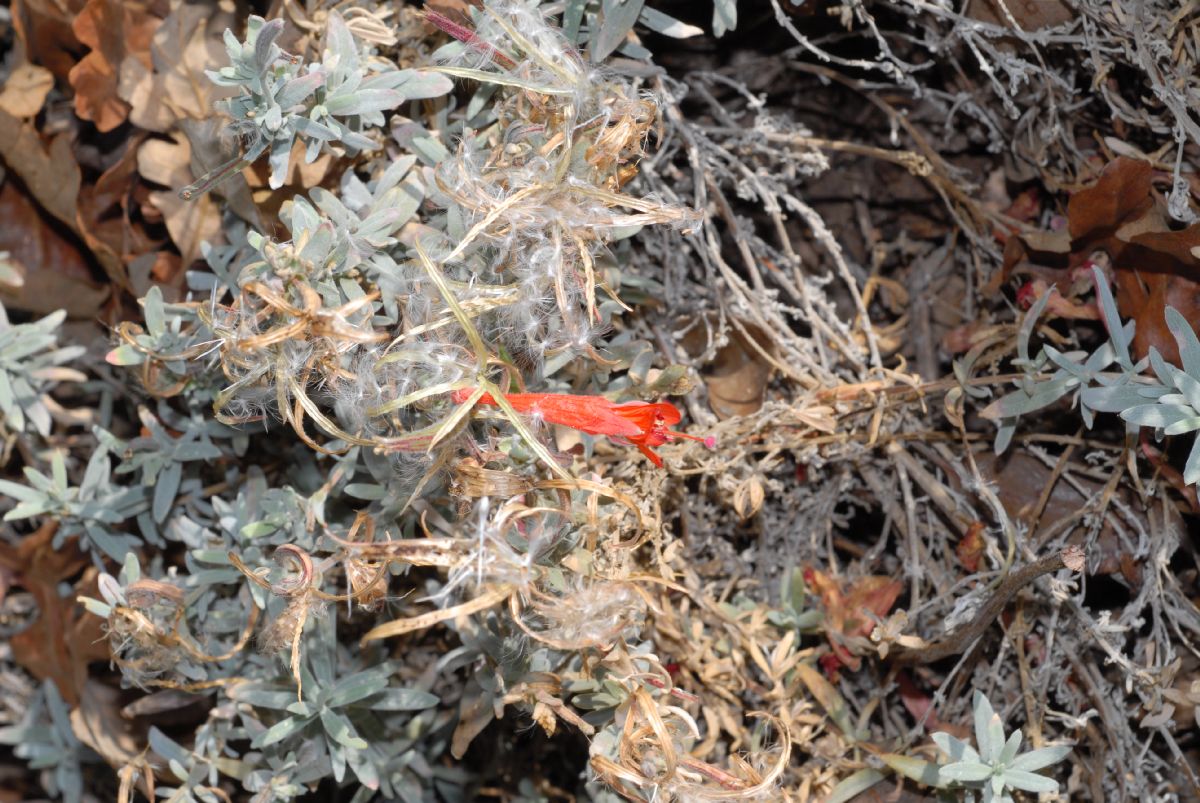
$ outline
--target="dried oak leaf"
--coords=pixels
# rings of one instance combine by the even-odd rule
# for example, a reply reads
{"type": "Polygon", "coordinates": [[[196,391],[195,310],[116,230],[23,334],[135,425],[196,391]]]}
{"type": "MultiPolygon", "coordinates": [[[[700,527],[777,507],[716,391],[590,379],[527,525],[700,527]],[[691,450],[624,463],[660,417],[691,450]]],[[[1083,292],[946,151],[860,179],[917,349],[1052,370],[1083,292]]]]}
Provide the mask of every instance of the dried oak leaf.
{"type": "Polygon", "coordinates": [[[1190,320],[1200,320],[1200,257],[1200,223],[1172,231],[1162,198],[1153,185],[1157,177],[1169,181],[1169,176],[1157,176],[1149,162],[1120,156],[1107,165],[1095,183],[1072,194],[1067,206],[1067,224],[1061,231],[1029,233],[1007,240],[1003,270],[996,276],[999,282],[1016,273],[1026,273],[1055,284],[1065,297],[1072,296],[1078,268],[1088,266],[1097,252],[1105,253],[1114,273],[1117,304],[1122,317],[1138,322],[1132,346],[1138,358],[1145,356],[1153,345],[1168,362],[1179,363],[1178,345],[1165,324],[1164,307],[1172,306],[1190,320]]]}
{"type": "Polygon", "coordinates": [[[143,143],[137,150],[138,172],[148,181],[164,186],[169,189],[150,193],[150,203],[161,212],[169,234],[181,253],[183,267],[187,268],[200,256],[200,244],[205,241],[217,242],[221,229],[220,214],[216,200],[208,193],[188,201],[181,199],[175,191],[195,180],[191,168],[191,145],[182,131],[174,131],[170,140],[150,139],[143,143]]]}
{"type": "Polygon", "coordinates": [[[847,590],[843,591],[841,581],[814,568],[806,567],[804,571],[805,584],[821,599],[825,613],[823,626],[833,651],[833,661],[824,663],[827,671],[836,671],[838,664],[857,672],[862,660],[848,649],[857,640],[862,640],[864,648],[870,648],[866,640],[876,625],[875,617],[881,619],[888,615],[904,587],[900,582],[885,576],[863,576],[854,581],[847,590]]]}
{"type": "Polygon", "coordinates": [[[139,128],[159,133],[168,133],[180,119],[202,120],[211,118],[214,100],[234,94],[236,89],[217,86],[207,79],[204,71],[227,60],[222,36],[226,28],[237,28],[233,2],[193,3],[172,0],[169,12],[154,32],[149,48],[149,60],[127,57],[120,63],[118,96],[131,107],[128,119],[139,128]]]}
{"type": "Polygon", "coordinates": [[[21,271],[22,280],[17,286],[0,286],[0,298],[9,309],[19,309],[41,315],[64,308],[72,319],[95,319],[109,296],[110,289],[93,281],[87,260],[76,242],[48,223],[30,198],[22,193],[15,182],[5,182],[0,188],[0,252],[8,251],[11,262],[21,271]]]}
{"type": "Polygon", "coordinates": [[[1023,31],[1034,31],[1072,21],[1076,15],[1069,3],[1059,0],[1007,0],[1002,3],[997,0],[973,0],[969,5],[967,13],[975,19],[1007,27],[1013,20],[1023,31]]]}
{"type": "MultiPolygon", "coordinates": [[[[740,327],[729,332],[726,344],[718,349],[700,371],[708,393],[709,406],[720,420],[753,414],[761,408],[772,369],[762,353],[772,354],[773,348],[770,338],[752,323],[740,321],[740,327]]],[[[692,328],[684,338],[682,346],[693,358],[703,355],[709,348],[708,339],[718,326],[715,318],[705,325],[692,328]]]]}
{"type": "Polygon", "coordinates": [[[985,543],[982,535],[986,525],[978,521],[974,521],[968,527],[966,532],[954,547],[956,556],[965,569],[971,573],[976,573],[985,548],[985,543]]]}
{"type": "Polygon", "coordinates": [[[127,57],[135,58],[149,70],[151,60],[149,52],[151,39],[161,20],[150,14],[143,5],[127,0],[88,0],[87,6],[73,19],[72,27],[77,39],[92,50],[69,72],[69,82],[76,92],[74,102],[76,113],[80,118],[93,121],[100,132],[111,131],[127,119],[130,107],[118,94],[120,70],[127,57]]]}
{"type": "Polygon", "coordinates": [[[34,117],[42,109],[47,95],[54,85],[54,77],[48,69],[32,64],[26,63],[18,66],[12,71],[0,92],[0,109],[15,117],[22,118],[34,117]]]}
{"type": "Polygon", "coordinates": [[[96,572],[71,538],[57,551],[51,545],[58,523],[49,521],[36,531],[25,536],[15,547],[0,541],[0,564],[14,574],[14,584],[25,588],[37,601],[38,617],[31,626],[10,639],[13,659],[38,680],[53,679],[67,704],[73,706],[78,703],[87,680],[89,663],[111,658],[101,619],[84,612],[74,599],[78,593],[96,596],[96,572]],[[84,575],[65,596],[60,595],[59,585],[84,570],[84,575]]]}
{"type": "Polygon", "coordinates": [[[93,184],[82,187],[77,202],[77,221],[81,236],[114,285],[134,295],[143,295],[149,287],[138,287],[131,277],[129,265],[146,253],[159,251],[163,243],[147,235],[142,226],[135,222],[133,213],[136,209],[132,197],[139,180],[137,169],[138,148],[144,138],[140,134],[127,139],[122,146],[124,150],[120,156],[93,184]]]}
{"type": "Polygon", "coordinates": [[[112,767],[118,770],[127,765],[136,763],[141,752],[139,734],[135,734],[133,726],[121,713],[120,692],[93,679],[87,679],[81,691],[79,704],[70,711],[70,722],[72,730],[78,739],[93,749],[112,767]]]}
{"type": "Polygon", "coordinates": [[[85,0],[13,0],[11,7],[12,22],[20,44],[23,48],[37,63],[49,69],[57,80],[66,82],[70,69],[75,66],[80,46],[72,29],[72,19],[83,7],[85,0]]]}
{"type": "MultiPolygon", "coordinates": [[[[1080,513],[1104,492],[1105,482],[1076,471],[1075,478],[1079,488],[1060,477],[1054,484],[1040,518],[1034,523],[1033,515],[1052,476],[1052,469],[1034,456],[1019,451],[999,458],[989,452],[980,452],[975,455],[981,477],[990,484],[994,484],[998,498],[1010,517],[1028,528],[1035,543],[1062,530],[1070,521],[1081,522],[1080,513]]],[[[1092,572],[1105,575],[1120,574],[1136,589],[1140,584],[1140,558],[1134,559],[1130,552],[1130,545],[1123,541],[1115,523],[1107,516],[1088,551],[1089,556],[1099,559],[1092,572]]],[[[1146,507],[1131,489],[1121,485],[1113,495],[1147,532],[1183,530],[1180,514],[1173,508],[1146,507]],[[1160,520],[1161,515],[1169,516],[1169,522],[1160,520]]],[[[1069,538],[1069,543],[1081,543],[1086,536],[1085,527],[1076,526],[1069,538]]],[[[950,482],[957,491],[960,487],[956,479],[950,482]]]]}
{"type": "Polygon", "coordinates": [[[68,134],[61,134],[51,140],[48,147],[43,146],[41,137],[34,127],[0,109],[0,154],[6,167],[20,177],[30,195],[49,213],[72,229],[76,228],[75,207],[81,183],[81,171],[73,156],[68,134]]]}

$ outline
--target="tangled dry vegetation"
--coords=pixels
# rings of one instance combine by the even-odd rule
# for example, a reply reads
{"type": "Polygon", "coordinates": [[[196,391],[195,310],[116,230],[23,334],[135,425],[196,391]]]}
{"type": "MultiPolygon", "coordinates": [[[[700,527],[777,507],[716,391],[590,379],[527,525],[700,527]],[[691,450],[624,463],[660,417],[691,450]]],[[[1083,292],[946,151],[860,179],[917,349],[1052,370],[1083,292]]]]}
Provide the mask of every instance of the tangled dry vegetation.
{"type": "Polygon", "coordinates": [[[1200,798],[1200,558],[1196,530],[1200,416],[1199,123],[1200,5],[1159,2],[742,2],[461,2],[277,2],[250,16],[225,3],[22,2],[5,19],[13,50],[0,103],[6,225],[0,383],[9,507],[0,552],[0,589],[8,644],[0,654],[0,742],[17,746],[1,794],[66,797],[287,800],[309,792],[365,800],[911,800],[982,793],[983,799],[1188,800],[1200,798]],[[77,265],[48,280],[45,259],[74,250],[77,265]],[[101,761],[114,768],[110,783],[81,784],[101,761]],[[61,305],[76,323],[35,318],[61,305]]]}

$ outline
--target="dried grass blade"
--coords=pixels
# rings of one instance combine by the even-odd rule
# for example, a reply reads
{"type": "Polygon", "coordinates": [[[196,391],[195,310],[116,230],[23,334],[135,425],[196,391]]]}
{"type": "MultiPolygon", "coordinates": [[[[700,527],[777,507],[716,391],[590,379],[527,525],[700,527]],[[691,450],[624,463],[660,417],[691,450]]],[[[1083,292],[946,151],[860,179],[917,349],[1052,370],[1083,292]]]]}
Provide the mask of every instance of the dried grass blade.
{"type": "Polygon", "coordinates": [[[514,592],[514,586],[506,584],[491,590],[469,601],[453,607],[409,618],[395,620],[373,628],[360,639],[363,643],[421,630],[442,622],[486,610],[506,600],[514,592]]]}

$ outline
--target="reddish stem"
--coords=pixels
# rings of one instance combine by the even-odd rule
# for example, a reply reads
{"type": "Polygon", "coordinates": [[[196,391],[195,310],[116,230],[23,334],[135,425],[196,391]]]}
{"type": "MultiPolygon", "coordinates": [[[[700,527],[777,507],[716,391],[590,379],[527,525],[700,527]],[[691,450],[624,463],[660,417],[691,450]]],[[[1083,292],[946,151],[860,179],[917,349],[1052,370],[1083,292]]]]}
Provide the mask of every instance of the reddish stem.
{"type": "Polygon", "coordinates": [[[515,68],[516,62],[511,58],[489,43],[483,40],[473,31],[469,28],[452,20],[439,12],[427,9],[424,13],[425,18],[436,27],[458,40],[487,55],[499,64],[510,69],[515,68]]]}

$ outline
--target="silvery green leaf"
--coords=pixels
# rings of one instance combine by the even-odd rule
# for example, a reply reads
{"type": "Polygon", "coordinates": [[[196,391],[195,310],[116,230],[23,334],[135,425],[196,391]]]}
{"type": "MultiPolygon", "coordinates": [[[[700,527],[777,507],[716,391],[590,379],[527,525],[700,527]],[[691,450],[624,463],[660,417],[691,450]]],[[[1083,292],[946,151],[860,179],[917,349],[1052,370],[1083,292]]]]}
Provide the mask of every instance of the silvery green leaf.
{"type": "Polygon", "coordinates": [[[300,259],[307,263],[311,263],[317,269],[324,267],[335,237],[333,226],[329,221],[323,221],[311,234],[304,243],[298,255],[300,259]]]}
{"type": "Polygon", "coordinates": [[[325,739],[325,743],[330,759],[332,777],[336,783],[342,783],[347,765],[346,748],[334,740],[325,739]]]}
{"type": "Polygon", "coordinates": [[[1168,306],[1164,310],[1166,325],[1174,336],[1178,345],[1181,360],[1184,371],[1191,377],[1200,379],[1200,342],[1193,327],[1184,316],[1172,307],[1168,306]]]}
{"type": "Polygon", "coordinates": [[[940,780],[944,782],[978,782],[983,781],[991,777],[993,772],[992,767],[980,762],[963,761],[939,767],[938,772],[940,780]]]}
{"type": "Polygon", "coordinates": [[[323,220],[309,201],[300,195],[293,199],[287,219],[288,226],[292,234],[293,238],[300,239],[317,228],[323,220]]]}
{"type": "Polygon", "coordinates": [[[616,52],[631,59],[649,61],[652,57],[652,52],[648,49],[634,41],[624,40],[619,46],[616,52]]]}
{"type": "Polygon", "coordinates": [[[996,439],[994,445],[994,450],[997,455],[1003,454],[1007,449],[1015,433],[1017,418],[1013,417],[1001,419],[998,425],[996,439]]]}
{"type": "Polygon", "coordinates": [[[275,101],[279,108],[287,111],[300,104],[325,84],[326,76],[323,71],[317,70],[312,72],[293,78],[284,83],[275,94],[275,101]]]}
{"type": "Polygon", "coordinates": [[[398,688],[390,688],[385,690],[371,700],[370,707],[375,710],[388,711],[414,711],[421,710],[435,706],[440,702],[438,697],[427,692],[414,689],[398,688]]]}
{"type": "Polygon", "coordinates": [[[357,750],[366,750],[369,746],[367,742],[358,737],[348,720],[327,708],[323,708],[320,714],[320,720],[328,736],[340,745],[357,750]]]}
{"type": "Polygon", "coordinates": [[[366,114],[371,112],[382,111],[394,108],[405,100],[404,95],[396,90],[386,89],[374,89],[364,88],[349,94],[327,98],[324,104],[331,115],[343,117],[366,114]]]}
{"type": "Polygon", "coordinates": [[[1052,745],[1030,751],[1017,757],[1009,766],[1013,769],[1032,772],[1047,767],[1060,761],[1067,757],[1073,750],[1072,745],[1052,745]]]}
{"type": "Polygon", "coordinates": [[[242,55],[242,44],[231,30],[227,28],[223,34],[223,40],[227,54],[232,62],[240,59],[242,55]]]}
{"type": "Polygon", "coordinates": [[[285,707],[285,711],[298,717],[305,718],[313,716],[317,713],[318,709],[304,701],[294,699],[285,707]]]}
{"type": "Polygon", "coordinates": [[[441,142],[434,138],[426,136],[413,137],[410,147],[423,161],[432,166],[436,166],[450,156],[450,152],[441,142]]]}
{"type": "Polygon", "coordinates": [[[335,63],[337,71],[343,75],[357,72],[359,65],[358,45],[341,15],[337,11],[333,11],[328,15],[325,42],[327,50],[325,58],[330,59],[335,63]]]}
{"type": "Polygon", "coordinates": [[[5,346],[3,352],[3,356],[6,362],[11,363],[23,359],[43,350],[53,347],[57,338],[51,334],[41,334],[28,330],[18,328],[11,331],[16,331],[20,336],[5,346]]]}
{"type": "Polygon", "coordinates": [[[1088,429],[1092,429],[1094,426],[1094,411],[1084,404],[1081,404],[1080,413],[1085,425],[1088,429]]]}
{"type": "Polygon", "coordinates": [[[51,478],[30,466],[27,466],[22,469],[28,483],[40,492],[44,494],[55,494],[55,483],[51,478]]]}
{"type": "Polygon", "coordinates": [[[1148,357],[1151,367],[1160,383],[1168,388],[1175,388],[1174,376],[1176,369],[1164,360],[1156,347],[1150,346],[1148,353],[1148,357]]]}
{"type": "Polygon", "coordinates": [[[375,198],[383,199],[388,191],[398,186],[416,163],[416,157],[412,155],[405,155],[394,160],[379,178],[374,182],[372,191],[375,198]]]}
{"type": "Polygon", "coordinates": [[[1017,728],[1010,736],[1000,754],[998,764],[1006,766],[1010,765],[1018,753],[1022,739],[1021,731],[1017,728]]]}
{"type": "Polygon", "coordinates": [[[21,502],[5,514],[4,521],[14,521],[39,516],[48,512],[53,508],[53,504],[52,500],[41,497],[37,501],[31,502],[21,502]]]}
{"type": "Polygon", "coordinates": [[[932,738],[935,743],[953,762],[964,761],[979,761],[979,755],[970,744],[946,732],[937,731],[932,734],[932,738]]]}
{"type": "Polygon", "coordinates": [[[269,157],[269,163],[271,170],[269,181],[270,189],[279,189],[284,185],[289,167],[292,139],[290,138],[277,139],[272,142],[269,157]]]}
{"type": "Polygon", "coordinates": [[[141,579],[141,568],[138,560],[138,556],[134,553],[130,553],[125,557],[120,575],[121,582],[126,585],[136,582],[141,579]]]}
{"type": "Polygon", "coordinates": [[[253,35],[254,47],[254,59],[255,65],[260,71],[264,70],[274,62],[280,51],[274,44],[284,29],[284,22],[280,17],[261,24],[255,36],[253,29],[255,18],[251,17],[248,27],[248,39],[253,35]]]}
{"type": "Polygon", "coordinates": [[[593,63],[600,63],[619,47],[632,29],[642,10],[645,0],[602,0],[601,4],[599,29],[589,44],[590,58],[593,63]]]}
{"type": "MultiPolygon", "coordinates": [[[[150,726],[148,737],[150,748],[159,756],[168,761],[173,761],[184,767],[190,762],[188,752],[155,726],[150,726]]],[[[188,774],[184,773],[176,775],[180,781],[186,780],[188,774]]]]}
{"type": "Polygon", "coordinates": [[[1132,333],[1128,327],[1122,324],[1118,311],[1106,278],[1101,270],[1097,267],[1092,267],[1093,279],[1100,305],[1103,321],[1108,331],[1110,339],[1113,345],[1118,363],[1128,371],[1132,371],[1133,365],[1129,350],[1132,333]]]}
{"type": "Polygon", "coordinates": [[[1200,381],[1199,381],[1186,373],[1177,369],[1174,374],[1175,386],[1182,394],[1190,405],[1195,409],[1200,410],[1200,381]]]}
{"type": "MultiPolygon", "coordinates": [[[[1089,356],[1084,363],[1084,368],[1090,374],[1094,374],[1104,370],[1115,361],[1115,353],[1112,345],[1110,341],[1106,341],[1089,356]]],[[[1140,373],[1139,370],[1134,373],[1140,373]]]]}
{"type": "Polygon", "coordinates": [[[310,197],[319,209],[337,225],[345,229],[358,224],[359,219],[335,194],[323,188],[317,187],[310,192],[310,197]]]}
{"type": "Polygon", "coordinates": [[[25,485],[7,480],[0,479],[0,495],[7,496],[16,499],[21,502],[32,503],[44,498],[43,494],[25,485]]]}
{"type": "Polygon", "coordinates": [[[124,591],[119,582],[113,577],[107,573],[101,573],[97,579],[97,588],[106,603],[111,606],[124,605],[126,602],[124,591]]]}
{"type": "MultiPolygon", "coordinates": [[[[102,619],[107,619],[111,614],[112,610],[111,606],[92,598],[80,596],[78,600],[88,612],[102,619]]],[[[0,743],[4,743],[1,738],[0,743]]]]}
{"type": "Polygon", "coordinates": [[[393,199],[390,204],[396,212],[397,218],[396,226],[401,226],[409,221],[416,213],[424,199],[424,189],[422,184],[416,176],[409,176],[400,186],[395,189],[393,199]]]}
{"type": "Polygon", "coordinates": [[[571,43],[577,43],[581,24],[588,0],[567,0],[562,19],[562,32],[571,43]]]}
{"type": "MultiPolygon", "coordinates": [[[[839,782],[825,799],[825,803],[845,803],[857,797],[885,779],[884,773],[870,767],[856,772],[839,782]]],[[[928,765],[928,762],[923,762],[918,759],[909,759],[903,756],[898,757],[904,759],[928,765]]]]}
{"type": "Polygon", "coordinates": [[[66,464],[65,455],[63,451],[59,449],[55,449],[51,456],[51,469],[52,473],[54,490],[61,495],[65,495],[69,485],[66,464]]]}
{"type": "Polygon", "coordinates": [[[1081,403],[1099,412],[1114,413],[1120,413],[1129,408],[1145,403],[1145,397],[1141,391],[1144,386],[1129,384],[1086,387],[1081,394],[1081,403]]]}
{"type": "Polygon", "coordinates": [[[889,754],[885,753],[879,757],[886,765],[900,774],[915,781],[932,786],[937,786],[941,784],[938,765],[925,760],[898,754],[889,754]]]}
{"type": "Polygon", "coordinates": [[[374,761],[365,751],[352,751],[347,753],[347,760],[363,788],[370,789],[375,789],[379,787],[380,781],[379,773],[374,761]]]}
{"type": "MultiPolygon", "coordinates": [[[[301,135],[310,139],[309,147],[316,146],[318,154],[320,143],[337,141],[340,136],[339,132],[332,128],[308,117],[297,116],[291,119],[296,131],[301,135]]],[[[314,156],[309,163],[316,157],[314,156]]]]}
{"type": "Polygon", "coordinates": [[[1120,417],[1131,423],[1140,426],[1161,429],[1196,416],[1196,411],[1187,405],[1164,404],[1140,404],[1122,412],[1120,417]]]}
{"type": "Polygon", "coordinates": [[[203,460],[215,460],[222,456],[221,449],[209,441],[195,441],[197,442],[180,443],[172,449],[172,456],[176,461],[187,462],[203,460]]]}
{"type": "Polygon", "coordinates": [[[1189,485],[1194,485],[1200,482],[1200,436],[1194,442],[1184,469],[1183,476],[1184,482],[1189,485]]]}
{"type": "Polygon", "coordinates": [[[689,38],[704,34],[703,29],[680,21],[662,12],[647,6],[643,8],[638,20],[652,30],[672,38],[681,39],[689,38]]]}
{"type": "Polygon", "coordinates": [[[105,359],[110,365],[121,366],[132,366],[139,365],[145,360],[145,356],[130,344],[121,344],[107,353],[105,359]]]}
{"type": "Polygon", "coordinates": [[[165,313],[161,289],[158,285],[153,285],[142,300],[147,330],[149,334],[156,338],[164,335],[166,331],[165,313]]]}
{"type": "Polygon", "coordinates": [[[15,398],[11,381],[7,372],[0,369],[0,408],[6,415],[11,417],[13,411],[19,412],[19,408],[14,408],[14,402],[15,398]]]}
{"type": "Polygon", "coordinates": [[[342,707],[366,698],[386,688],[390,671],[381,672],[376,669],[372,669],[357,673],[341,679],[332,687],[322,692],[323,703],[328,707],[333,708],[342,707]]]}
{"type": "Polygon", "coordinates": [[[737,0],[714,0],[713,27],[713,32],[716,37],[720,38],[727,32],[737,28],[737,0]]]}
{"type": "Polygon", "coordinates": [[[251,743],[251,748],[262,748],[278,743],[300,731],[308,724],[308,720],[303,718],[289,717],[282,720],[266,730],[253,739],[251,743]]]}
{"type": "Polygon", "coordinates": [[[1003,776],[1005,784],[1010,787],[1024,791],[1039,793],[1044,792],[1048,793],[1058,791],[1059,783],[1053,779],[1035,773],[1012,768],[1004,770],[1003,776]]]}
{"type": "Polygon", "coordinates": [[[1183,420],[1178,421],[1163,428],[1163,434],[1167,436],[1174,436],[1194,431],[1200,429],[1200,416],[1194,416],[1183,420]]]}
{"type": "Polygon", "coordinates": [[[182,463],[173,460],[160,472],[155,483],[152,507],[153,519],[160,524],[165,521],[166,517],[174,503],[182,477],[182,463]]]}
{"type": "Polygon", "coordinates": [[[380,148],[376,142],[361,134],[351,130],[344,125],[339,123],[337,127],[339,140],[349,148],[360,150],[374,150],[380,148]]]}
{"type": "Polygon", "coordinates": [[[58,785],[61,798],[66,803],[77,803],[83,799],[83,778],[81,769],[77,761],[65,761],[58,764],[55,770],[55,780],[58,785]]]}
{"type": "Polygon", "coordinates": [[[453,82],[445,75],[435,71],[409,69],[382,74],[381,81],[385,79],[387,85],[401,93],[405,101],[440,97],[450,92],[453,88],[453,82]]]}
{"type": "Polygon", "coordinates": [[[995,727],[999,724],[998,719],[990,702],[981,692],[975,691],[973,697],[973,712],[976,743],[981,760],[994,763],[999,754],[1003,741],[1002,729],[999,744],[993,744],[995,731],[995,727]]]}
{"type": "Polygon", "coordinates": [[[133,548],[133,539],[110,533],[102,527],[89,525],[85,527],[89,539],[96,548],[115,561],[121,561],[129,550],[133,548]]]}
{"type": "Polygon", "coordinates": [[[1072,390],[1079,383],[1075,377],[1061,376],[1035,385],[1033,394],[1020,390],[1002,397],[993,402],[981,413],[985,418],[1001,419],[1018,417],[1038,410],[1053,404],[1072,390]]]}
{"type": "Polygon", "coordinates": [[[1079,360],[1083,353],[1079,352],[1063,353],[1049,345],[1044,345],[1043,351],[1053,363],[1066,371],[1073,376],[1084,378],[1090,374],[1079,360]]]}
{"type": "Polygon", "coordinates": [[[1038,320],[1045,310],[1052,294],[1057,293],[1056,287],[1051,286],[1049,290],[1040,297],[1033,303],[1023,319],[1017,335],[1017,351],[1019,364],[1029,364],[1031,360],[1029,354],[1029,344],[1038,320]]]}

